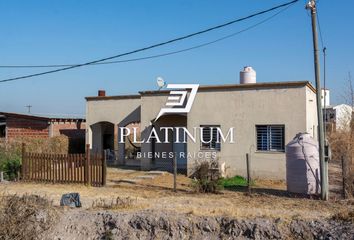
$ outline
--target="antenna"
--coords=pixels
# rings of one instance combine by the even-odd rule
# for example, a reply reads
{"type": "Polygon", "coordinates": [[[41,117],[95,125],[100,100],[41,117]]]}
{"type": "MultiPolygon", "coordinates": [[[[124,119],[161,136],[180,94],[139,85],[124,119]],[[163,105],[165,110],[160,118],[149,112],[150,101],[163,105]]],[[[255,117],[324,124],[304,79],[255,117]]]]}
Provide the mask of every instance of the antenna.
{"type": "Polygon", "coordinates": [[[31,112],[32,105],[27,105],[24,107],[28,108],[28,113],[32,113],[31,112]]]}
{"type": "Polygon", "coordinates": [[[161,77],[157,77],[157,81],[156,79],[157,83],[158,86],[160,91],[164,86],[165,88],[166,84],[165,80],[161,77]]]}

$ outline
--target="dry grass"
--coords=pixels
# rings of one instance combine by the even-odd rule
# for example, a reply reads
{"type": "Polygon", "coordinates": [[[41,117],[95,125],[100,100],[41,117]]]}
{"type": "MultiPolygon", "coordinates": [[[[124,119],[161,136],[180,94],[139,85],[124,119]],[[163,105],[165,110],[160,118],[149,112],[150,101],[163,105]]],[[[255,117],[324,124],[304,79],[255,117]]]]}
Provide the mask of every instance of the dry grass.
{"type": "Polygon", "coordinates": [[[35,239],[43,232],[48,229],[55,220],[56,216],[56,213],[50,201],[43,197],[35,195],[26,195],[6,195],[1,196],[0,215],[0,239],[35,239]]]}
{"type": "Polygon", "coordinates": [[[3,140],[0,141],[0,149],[4,149],[8,152],[12,152],[20,155],[22,150],[22,143],[26,143],[26,151],[30,152],[41,153],[46,153],[50,154],[51,153],[64,154],[68,153],[69,145],[69,141],[68,137],[64,136],[56,136],[49,138],[17,138],[6,142],[3,140]]]}
{"type": "MultiPolygon", "coordinates": [[[[349,198],[354,196],[354,128],[352,125],[351,131],[338,131],[330,133],[328,137],[332,152],[332,161],[341,161],[343,157],[346,168],[344,171],[344,176],[346,185],[345,186],[346,196],[349,198]]],[[[354,120],[352,124],[354,126],[354,120]]]]}
{"type": "MultiPolygon", "coordinates": [[[[339,211],[339,212],[334,214],[332,218],[336,220],[349,221],[351,221],[354,225],[354,209],[353,208],[346,211],[339,211]]],[[[354,205],[354,201],[352,200],[353,201],[348,201],[348,205],[354,205]]]]}
{"type": "Polygon", "coordinates": [[[92,205],[92,209],[108,209],[113,210],[124,209],[128,209],[133,207],[133,204],[135,204],[137,200],[130,197],[120,197],[118,196],[117,198],[109,200],[107,199],[100,198],[93,201],[92,205]]]}
{"type": "Polygon", "coordinates": [[[350,212],[345,211],[341,211],[343,212],[336,213],[333,217],[334,220],[349,221],[353,223],[354,223],[354,211],[348,211],[350,212]]]}
{"type": "Polygon", "coordinates": [[[157,176],[153,179],[145,179],[134,184],[116,181],[119,179],[129,178],[143,174],[143,172],[131,172],[125,173],[109,169],[109,176],[116,175],[113,179],[108,178],[108,186],[98,188],[79,185],[20,183],[0,184],[0,192],[8,194],[22,194],[29,193],[41,196],[48,196],[55,206],[59,206],[59,202],[62,194],[70,192],[79,192],[84,209],[92,209],[92,205],[106,209],[105,205],[111,205],[114,209],[114,202],[118,195],[120,199],[134,199],[134,204],[129,206],[122,203],[117,203],[117,210],[122,211],[134,211],[143,210],[164,211],[191,214],[202,216],[224,216],[249,218],[266,216],[267,217],[287,219],[298,218],[308,219],[329,218],[340,212],[349,212],[354,210],[354,206],[345,201],[338,202],[326,202],[315,200],[300,198],[290,197],[286,195],[284,182],[272,181],[257,181],[253,193],[249,195],[241,190],[229,191],[222,191],[221,194],[200,194],[194,193],[190,186],[190,179],[180,175],[178,177],[178,193],[172,192],[173,184],[173,176],[169,174],[157,176]]]}

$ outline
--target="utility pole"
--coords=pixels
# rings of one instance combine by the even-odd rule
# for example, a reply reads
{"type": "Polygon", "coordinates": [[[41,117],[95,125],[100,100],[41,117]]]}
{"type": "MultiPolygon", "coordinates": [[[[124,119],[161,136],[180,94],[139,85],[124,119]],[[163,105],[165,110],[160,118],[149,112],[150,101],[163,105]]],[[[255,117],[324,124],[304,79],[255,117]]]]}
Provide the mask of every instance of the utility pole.
{"type": "Polygon", "coordinates": [[[327,115],[326,102],[327,95],[326,88],[326,47],[324,47],[323,50],[323,75],[324,93],[324,104],[323,108],[324,120],[324,135],[325,141],[327,141],[326,130],[327,115]]]}
{"type": "Polygon", "coordinates": [[[32,113],[31,112],[32,105],[27,105],[24,107],[28,108],[28,113],[32,113]]]}
{"type": "Polygon", "coordinates": [[[320,164],[321,186],[321,200],[328,200],[328,172],[327,161],[325,161],[324,142],[324,134],[323,119],[321,95],[320,71],[318,48],[317,26],[316,25],[317,21],[316,16],[316,0],[310,0],[306,6],[306,9],[309,9],[311,12],[312,28],[313,37],[314,59],[315,78],[316,86],[317,111],[318,123],[318,130],[319,152],[320,164]]]}

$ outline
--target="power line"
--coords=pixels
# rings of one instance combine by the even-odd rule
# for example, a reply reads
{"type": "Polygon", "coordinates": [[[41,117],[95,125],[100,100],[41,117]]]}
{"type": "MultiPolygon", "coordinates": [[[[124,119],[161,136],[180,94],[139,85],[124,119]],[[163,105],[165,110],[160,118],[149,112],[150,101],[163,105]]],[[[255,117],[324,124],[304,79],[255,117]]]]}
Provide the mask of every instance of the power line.
{"type": "Polygon", "coordinates": [[[322,49],[323,49],[325,48],[322,34],[320,22],[318,11],[318,8],[316,8],[316,10],[317,20],[319,33],[321,44],[322,49]]]}
{"type": "Polygon", "coordinates": [[[232,24],[246,20],[275,10],[280,8],[285,7],[299,1],[300,0],[293,0],[293,1],[276,6],[250,15],[246,17],[241,18],[219,25],[197,32],[180,37],[170,40],[149,46],[134,50],[124,53],[92,61],[84,63],[66,67],[58,69],[37,73],[28,75],[11,78],[0,80],[0,83],[12,81],[29,78],[39,76],[45,75],[49,74],[68,70],[84,66],[91,65],[95,63],[103,62],[109,60],[125,56],[144,51],[162,46],[179,41],[196,36],[202,34],[221,28],[228,26],[232,24]]]}
{"type": "MultiPolygon", "coordinates": [[[[136,58],[121,60],[113,61],[101,62],[90,64],[91,66],[96,65],[114,64],[121,63],[131,62],[150,59],[167,56],[176,54],[189,51],[210,45],[221,41],[230,38],[247,31],[252,29],[270,20],[276,16],[287,10],[290,7],[294,5],[290,5],[285,8],[259,22],[241,30],[225,36],[208,42],[193,46],[194,47],[185,48],[180,50],[163,53],[144,57],[136,58]]],[[[49,68],[66,67],[78,65],[80,64],[53,64],[51,65],[0,65],[0,68],[49,68]]]]}

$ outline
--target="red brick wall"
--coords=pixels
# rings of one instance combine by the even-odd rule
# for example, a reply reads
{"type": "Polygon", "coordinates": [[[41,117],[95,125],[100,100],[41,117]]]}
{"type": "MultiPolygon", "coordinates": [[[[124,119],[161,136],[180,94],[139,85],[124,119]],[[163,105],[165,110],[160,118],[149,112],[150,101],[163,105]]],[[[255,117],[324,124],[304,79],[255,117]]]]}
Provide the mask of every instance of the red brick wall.
{"type": "Polygon", "coordinates": [[[85,138],[85,123],[75,122],[57,122],[53,123],[53,129],[52,127],[53,132],[53,136],[65,135],[66,136],[70,138],[85,138]]]}
{"type": "Polygon", "coordinates": [[[85,123],[77,122],[54,122],[51,127],[52,135],[53,136],[58,136],[63,135],[68,137],[69,139],[69,153],[84,153],[85,151],[85,123]]]}
{"type": "Polygon", "coordinates": [[[7,130],[7,135],[8,139],[27,137],[48,138],[49,136],[49,126],[47,122],[47,121],[36,120],[8,117],[6,122],[7,130]]]}

